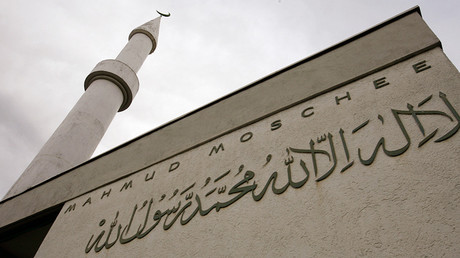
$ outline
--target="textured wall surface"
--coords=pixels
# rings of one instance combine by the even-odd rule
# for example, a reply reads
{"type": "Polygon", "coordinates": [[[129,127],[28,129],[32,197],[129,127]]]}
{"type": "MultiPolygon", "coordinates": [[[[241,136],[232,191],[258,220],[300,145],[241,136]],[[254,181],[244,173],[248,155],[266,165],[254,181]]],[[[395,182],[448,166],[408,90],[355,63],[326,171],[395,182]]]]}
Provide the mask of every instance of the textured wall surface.
{"type": "Polygon", "coordinates": [[[421,18],[418,8],[414,8],[392,18],[361,33],[259,80],[247,86],[134,139],[77,167],[67,171],[48,181],[33,187],[21,194],[0,202],[0,227],[14,223],[34,214],[65,202],[108,183],[129,175],[148,165],[160,162],[228,133],[299,102],[309,99],[357,80],[417,54],[441,45],[439,40],[421,18]]]}
{"type": "Polygon", "coordinates": [[[460,161],[460,140],[458,130],[460,126],[460,76],[439,47],[405,61],[280,112],[160,163],[149,165],[134,174],[67,202],[40,248],[37,257],[179,257],[184,256],[207,257],[272,257],[279,256],[302,257],[354,257],[358,256],[411,257],[429,256],[440,257],[454,257],[460,255],[460,161]]]}

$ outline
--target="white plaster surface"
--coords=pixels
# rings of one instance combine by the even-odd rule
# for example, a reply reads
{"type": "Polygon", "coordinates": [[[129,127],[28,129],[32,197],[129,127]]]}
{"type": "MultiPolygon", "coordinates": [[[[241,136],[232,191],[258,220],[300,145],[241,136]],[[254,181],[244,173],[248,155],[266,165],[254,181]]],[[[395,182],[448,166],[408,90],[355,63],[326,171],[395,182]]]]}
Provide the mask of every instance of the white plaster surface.
{"type": "MultiPolygon", "coordinates": [[[[5,226],[66,201],[137,171],[149,164],[156,163],[195,147],[215,138],[274,113],[293,103],[297,103],[326,92],[380,70],[397,60],[404,60],[424,50],[440,46],[440,42],[423,20],[415,9],[406,13],[395,17],[348,40],[328,48],[246,86],[240,90],[223,97],[204,107],[187,114],[134,139],[115,149],[97,157],[85,164],[74,168],[45,183],[32,188],[0,203],[0,226],[5,226]],[[98,173],[103,170],[107,173],[98,173]]],[[[153,29],[151,35],[157,35],[153,29]]]]}
{"type": "Polygon", "coordinates": [[[450,63],[440,49],[436,48],[345,86],[295,106],[162,162],[149,166],[132,175],[67,202],[38,251],[37,257],[359,257],[456,257],[460,255],[460,173],[459,164],[460,146],[459,133],[454,130],[459,124],[460,100],[459,73],[450,63]],[[293,182],[300,182],[306,175],[302,163],[309,170],[309,180],[299,188],[288,186],[284,193],[274,194],[271,183],[263,198],[255,202],[253,194],[258,195],[277,170],[276,188],[281,188],[289,182],[288,173],[290,167],[293,182]],[[206,215],[194,212],[198,206],[197,195],[200,201],[202,210],[238,197],[234,203],[217,211],[213,210],[206,215]],[[365,165],[358,158],[369,159],[381,138],[387,151],[399,151],[386,155],[380,146],[371,165],[365,165]],[[430,69],[415,73],[413,65],[425,60],[430,69]],[[385,77],[390,84],[377,90],[374,86],[373,81],[385,77]],[[232,186],[250,190],[239,198],[240,193],[228,194],[232,186]],[[415,111],[426,111],[413,116],[408,113],[395,116],[392,112],[410,111],[412,105],[415,111]],[[103,247],[97,253],[94,246],[85,253],[85,248],[95,242],[99,235],[101,240],[95,245],[103,247]],[[314,142],[317,165],[316,176],[310,142],[314,142]],[[251,174],[251,170],[255,176],[246,183],[236,184],[251,174]],[[450,132],[455,132],[451,137],[439,142],[435,141],[450,132]],[[345,97],[348,91],[351,99],[342,99],[337,106],[336,97],[345,97]],[[220,143],[225,148],[209,155],[220,143]],[[331,170],[331,174],[321,181],[315,181],[331,170]],[[170,216],[155,216],[155,212],[166,214],[169,208],[170,216]],[[193,218],[183,226],[180,221],[189,217],[193,218]],[[358,131],[352,132],[366,121],[370,121],[358,131]],[[125,244],[119,239],[135,238],[125,244]],[[350,154],[347,159],[344,141],[350,154]],[[167,231],[162,227],[174,223],[167,231]],[[396,117],[400,117],[402,126],[398,125],[396,117]],[[122,188],[129,181],[132,187],[122,188]],[[341,172],[352,161],[351,167],[341,172]],[[402,127],[408,132],[405,138],[402,127]],[[157,222],[157,226],[148,231],[157,222]]]}
{"type": "MultiPolygon", "coordinates": [[[[139,89],[139,81],[137,77],[136,73],[131,67],[124,63],[118,60],[108,59],[109,60],[104,60],[98,63],[92,71],[87,77],[84,84],[85,90],[92,85],[95,80],[107,80],[115,84],[121,91],[123,95],[123,101],[119,107],[118,111],[122,111],[128,108],[139,89]]],[[[141,62],[144,60],[138,60],[141,62]]],[[[125,51],[123,49],[122,53],[125,51]]],[[[129,43],[126,45],[130,45],[129,43]]]]}
{"type": "Polygon", "coordinates": [[[129,41],[117,57],[116,59],[128,65],[133,71],[137,73],[150,52],[152,48],[152,42],[149,37],[144,34],[140,33],[136,33],[131,37],[129,41]]]}
{"type": "Polygon", "coordinates": [[[85,82],[85,92],[70,112],[12,187],[3,199],[9,198],[86,161],[91,157],[114,117],[117,111],[126,110],[137,93],[139,86],[139,82],[136,74],[149,54],[153,52],[157,43],[161,16],[142,25],[131,32],[128,42],[119,54],[115,60],[106,60],[98,63],[85,82]]]}
{"type": "Polygon", "coordinates": [[[37,155],[10,190],[5,198],[21,192],[34,185],[52,177],[85,161],[90,158],[114,117],[120,106],[123,100],[123,95],[119,88],[112,82],[105,80],[96,80],[92,84],[82,96],[55,132],[45,144],[37,155]]]}
{"type": "Polygon", "coordinates": [[[159,33],[159,29],[162,15],[138,27],[131,32],[129,36],[129,39],[131,42],[131,38],[135,35],[139,33],[144,35],[148,37],[149,38],[151,42],[150,47],[150,54],[154,52],[156,48],[158,41],[159,33]]]}

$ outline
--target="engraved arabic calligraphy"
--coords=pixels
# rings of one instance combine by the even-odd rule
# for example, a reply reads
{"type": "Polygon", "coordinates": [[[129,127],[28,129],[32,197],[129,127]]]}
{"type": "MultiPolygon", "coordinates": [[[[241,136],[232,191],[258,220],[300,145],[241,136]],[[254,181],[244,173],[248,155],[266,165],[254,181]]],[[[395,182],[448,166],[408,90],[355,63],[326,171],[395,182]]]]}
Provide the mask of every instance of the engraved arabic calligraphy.
{"type": "MultiPolygon", "coordinates": [[[[309,140],[299,139],[299,143],[294,146],[284,147],[285,153],[282,163],[277,166],[283,168],[276,171],[265,171],[269,163],[276,162],[272,153],[267,153],[259,168],[254,167],[250,168],[243,164],[227,169],[214,178],[208,177],[203,181],[190,182],[182,189],[174,189],[170,195],[164,194],[160,198],[152,197],[134,206],[128,211],[118,210],[112,218],[99,220],[97,232],[88,237],[88,241],[85,247],[85,252],[98,252],[104,249],[109,249],[116,244],[126,244],[137,239],[142,239],[159,226],[168,231],[176,222],[185,225],[194,219],[198,214],[203,217],[214,211],[218,212],[229,207],[246,196],[256,202],[261,201],[270,189],[273,194],[278,195],[282,194],[290,188],[299,189],[306,185],[311,177],[318,183],[326,179],[338,169],[342,173],[359,164],[369,166],[375,162],[378,155],[382,153],[389,157],[396,157],[405,153],[410,147],[415,137],[409,134],[407,128],[409,121],[419,129],[422,139],[414,145],[418,148],[422,148],[431,140],[435,144],[445,141],[455,135],[460,128],[460,115],[449,100],[446,94],[439,92],[437,99],[431,95],[420,101],[416,106],[407,103],[407,109],[392,109],[386,114],[378,114],[377,117],[358,122],[354,129],[347,131],[341,128],[314,136],[309,140]],[[390,144],[385,136],[380,137],[376,142],[371,142],[371,149],[350,145],[349,139],[356,137],[372,126],[383,126],[386,119],[394,119],[396,127],[390,133],[401,136],[404,141],[390,144]],[[165,210],[155,209],[155,200],[161,201],[172,200],[174,196],[179,201],[165,210]],[[424,124],[422,117],[435,117],[449,126],[434,128],[433,124],[424,124]],[[446,107],[444,111],[424,108],[425,104],[436,99],[446,107]],[[272,173],[265,182],[256,178],[257,174],[272,173]],[[119,216],[123,213],[130,213],[129,219],[125,221],[120,221],[119,216]],[[218,197],[217,201],[209,203],[205,200],[210,196],[218,197]],[[233,179],[237,180],[232,186],[225,183],[233,179]],[[346,159],[339,162],[338,156],[346,159]],[[337,155],[341,151],[344,155],[337,155]]],[[[151,176],[147,173],[145,181],[154,179],[154,173],[151,176]]],[[[123,190],[128,188],[129,183],[125,183],[123,190]]]]}

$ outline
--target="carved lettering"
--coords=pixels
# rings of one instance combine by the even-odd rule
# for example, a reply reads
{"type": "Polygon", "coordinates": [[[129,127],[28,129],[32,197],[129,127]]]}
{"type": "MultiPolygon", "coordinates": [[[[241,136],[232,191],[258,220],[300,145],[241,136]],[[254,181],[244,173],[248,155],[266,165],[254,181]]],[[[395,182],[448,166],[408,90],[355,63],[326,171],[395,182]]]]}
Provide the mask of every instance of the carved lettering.
{"type": "Polygon", "coordinates": [[[431,68],[431,66],[427,65],[426,64],[426,60],[424,60],[422,61],[417,63],[412,66],[415,72],[418,73],[431,68]]]}
{"type": "MultiPolygon", "coordinates": [[[[161,205],[171,205],[161,210],[152,210],[153,196],[150,200],[145,200],[130,207],[120,217],[122,221],[118,221],[119,211],[114,214],[112,223],[106,223],[108,219],[101,219],[96,232],[89,236],[85,250],[86,254],[93,250],[97,253],[102,250],[111,248],[115,243],[124,244],[144,237],[157,227],[167,230],[177,223],[185,225],[197,215],[204,217],[213,211],[217,212],[230,206],[245,197],[257,202],[262,200],[267,191],[279,196],[290,188],[297,189],[303,187],[308,181],[312,170],[318,183],[329,178],[335,170],[343,172],[355,165],[369,166],[376,160],[378,152],[382,152],[389,157],[396,157],[404,154],[413,142],[404,123],[412,123],[412,127],[418,128],[417,137],[424,136],[416,147],[421,148],[430,142],[434,144],[442,142],[454,136],[460,129],[460,115],[444,93],[439,92],[439,102],[446,106],[440,110],[429,109],[435,105],[424,105],[433,100],[433,95],[420,99],[417,107],[406,102],[407,109],[390,109],[389,113],[395,121],[393,128],[383,128],[394,132],[390,133],[386,132],[376,142],[365,138],[369,133],[361,133],[366,130],[379,131],[374,128],[384,124],[384,119],[382,115],[357,121],[347,131],[340,127],[335,130],[322,132],[311,136],[307,142],[302,135],[300,141],[293,141],[293,146],[284,146],[263,155],[254,155],[262,160],[255,161],[251,168],[243,164],[214,173],[210,176],[206,175],[206,180],[198,178],[180,190],[176,187],[168,199],[164,193],[160,198],[161,205]],[[393,134],[402,134],[405,141],[386,143],[386,138],[393,134]],[[439,123],[426,122],[422,117],[435,117],[439,123]],[[358,141],[347,142],[348,138],[361,137],[358,141]],[[265,180],[256,177],[256,173],[264,175],[265,180]],[[442,122],[447,123],[442,127],[437,126],[442,122]],[[367,126],[372,123],[378,123],[370,128],[367,126]],[[276,156],[285,151],[284,157],[276,156]],[[361,162],[354,164],[355,157],[361,162]]],[[[301,116],[314,114],[311,106],[303,111],[301,116]]],[[[132,187],[132,180],[125,183],[120,191],[132,187]]],[[[253,132],[248,132],[239,139],[249,140],[253,132]]],[[[75,210],[75,202],[66,209],[66,213],[75,210]]],[[[220,144],[214,151],[216,154],[224,145],[220,144]]],[[[111,189],[104,192],[101,198],[110,194],[111,189]]],[[[82,205],[91,204],[91,196],[82,205]]],[[[345,176],[347,172],[333,176],[345,176]]],[[[172,168],[177,169],[179,162],[170,165],[177,164],[172,168]]]]}
{"type": "Polygon", "coordinates": [[[228,175],[231,171],[232,170],[229,170],[227,171],[220,176],[215,179],[214,182],[216,182],[228,175]]]}
{"type": "Polygon", "coordinates": [[[104,196],[109,197],[111,190],[110,188],[108,192],[104,191],[101,197],[102,200],[104,197],[104,196]]]}
{"type": "Polygon", "coordinates": [[[75,203],[71,205],[69,205],[69,206],[64,213],[64,214],[68,212],[70,212],[74,210],[75,210],[76,206],[76,203],[75,203]]]}
{"type": "Polygon", "coordinates": [[[349,92],[347,91],[345,96],[344,97],[340,97],[340,98],[337,96],[335,97],[336,105],[339,105],[341,100],[342,100],[346,99],[351,100],[351,97],[349,92]]]}
{"type": "Polygon", "coordinates": [[[146,173],[145,180],[146,181],[152,180],[155,174],[155,171],[153,171],[151,176],[149,178],[149,173],[146,173]]]}
{"type": "Polygon", "coordinates": [[[253,133],[252,132],[248,132],[244,134],[240,137],[240,142],[246,142],[250,140],[253,137],[253,133]]]}
{"type": "Polygon", "coordinates": [[[132,180],[128,181],[130,182],[125,182],[123,186],[121,187],[120,192],[124,190],[127,190],[128,188],[132,188],[132,180]]]}
{"type": "Polygon", "coordinates": [[[175,170],[180,166],[180,162],[175,162],[170,165],[168,173],[169,172],[171,172],[175,170]]]}
{"type": "Polygon", "coordinates": [[[91,202],[91,197],[89,197],[82,206],[83,207],[87,204],[89,204],[90,206],[91,202]]]}
{"type": "Polygon", "coordinates": [[[213,147],[210,153],[209,154],[210,157],[213,153],[216,153],[217,154],[219,150],[220,150],[224,151],[224,147],[223,143],[220,143],[218,147],[214,146],[213,147]]]}
{"type": "Polygon", "coordinates": [[[386,81],[386,77],[383,77],[379,79],[373,81],[373,83],[375,87],[375,89],[377,89],[381,88],[390,84],[390,83],[386,81]]]}
{"type": "Polygon", "coordinates": [[[307,108],[306,109],[302,111],[301,116],[305,118],[312,116],[315,113],[312,111],[310,111],[314,109],[313,107],[309,107],[307,108]]]}
{"type": "Polygon", "coordinates": [[[182,195],[188,191],[188,190],[192,189],[195,185],[197,183],[194,183],[188,187],[179,194],[182,195]]]}
{"type": "Polygon", "coordinates": [[[274,131],[280,128],[281,128],[282,125],[281,120],[277,120],[271,123],[271,131],[274,131]]]}

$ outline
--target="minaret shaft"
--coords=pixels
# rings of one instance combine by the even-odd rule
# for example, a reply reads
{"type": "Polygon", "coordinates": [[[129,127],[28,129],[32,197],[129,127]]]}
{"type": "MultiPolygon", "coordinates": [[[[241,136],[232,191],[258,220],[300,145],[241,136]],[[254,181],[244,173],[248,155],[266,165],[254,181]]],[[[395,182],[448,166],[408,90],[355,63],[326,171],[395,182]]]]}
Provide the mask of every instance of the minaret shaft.
{"type": "Polygon", "coordinates": [[[152,48],[152,41],[145,34],[137,33],[132,37],[117,57],[116,59],[128,65],[133,71],[137,73],[145,60],[149,53],[152,48]]]}
{"type": "Polygon", "coordinates": [[[123,100],[123,95],[118,87],[110,81],[104,80],[96,80],[92,84],[79,100],[70,112],[26,169],[16,183],[7,195],[19,193],[11,191],[16,189],[20,190],[32,185],[36,182],[42,182],[89,159],[94,152],[96,148],[114,117],[123,100]]]}
{"type": "Polygon", "coordinates": [[[122,111],[129,107],[138,90],[139,84],[136,74],[149,54],[155,50],[157,43],[160,17],[137,28],[131,32],[128,42],[115,60],[105,60],[99,63],[88,76],[85,81],[85,92],[47,142],[6,195],[4,199],[14,196],[32,187],[88,160],[94,152],[117,112],[122,111]]]}

